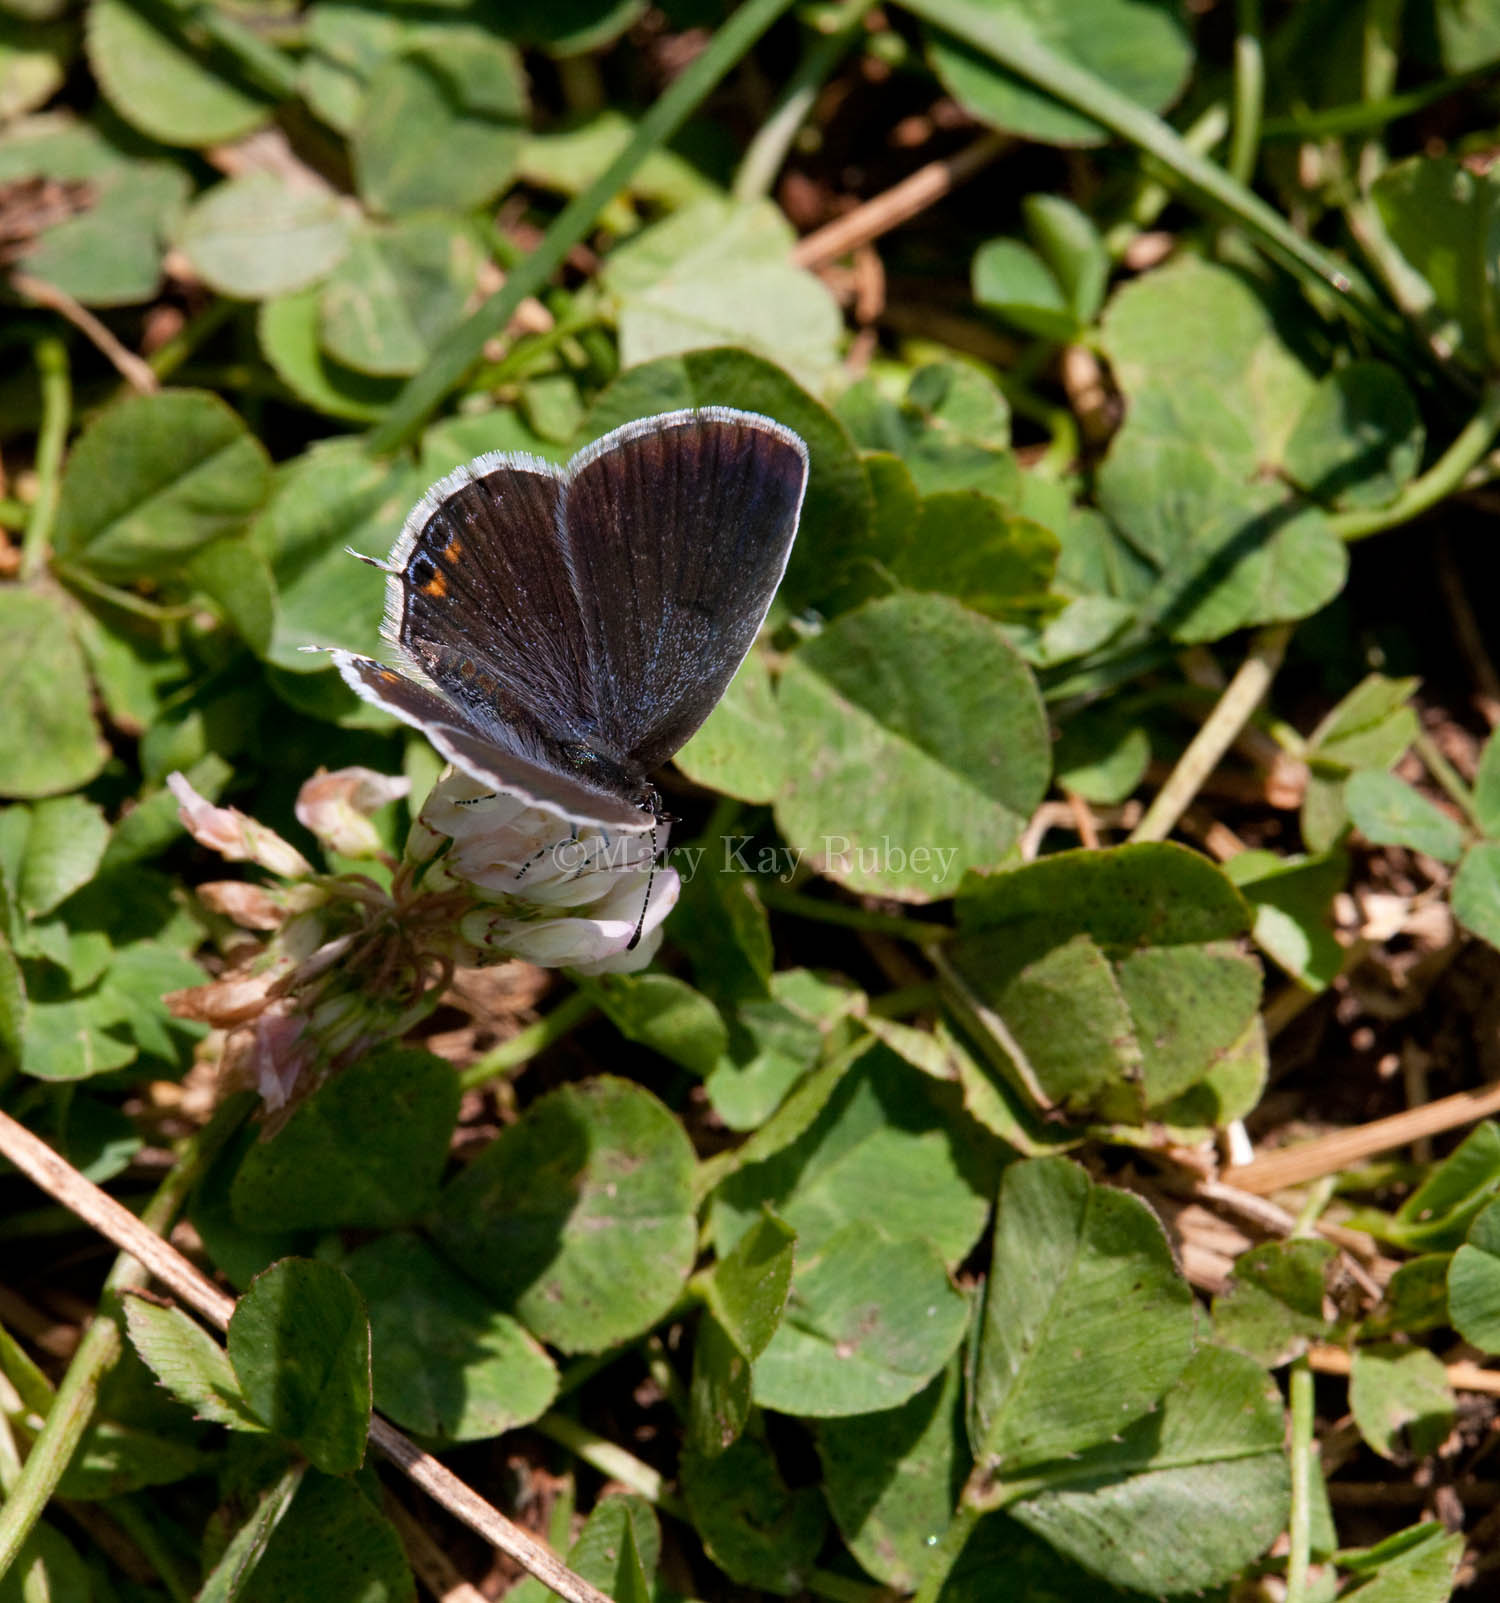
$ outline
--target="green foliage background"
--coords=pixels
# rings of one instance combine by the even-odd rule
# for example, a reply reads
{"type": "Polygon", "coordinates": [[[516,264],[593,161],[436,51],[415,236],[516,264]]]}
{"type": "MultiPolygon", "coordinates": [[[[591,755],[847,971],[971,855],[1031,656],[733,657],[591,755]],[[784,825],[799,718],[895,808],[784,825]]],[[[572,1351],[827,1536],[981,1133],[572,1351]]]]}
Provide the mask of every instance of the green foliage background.
{"type": "MultiPolygon", "coordinates": [[[[1372,1600],[1447,1597],[1464,1544],[1433,1521],[1342,1547],[1312,1442],[1311,1345],[1350,1347],[1349,1406],[1367,1453],[1405,1467],[1437,1453],[1456,1417],[1435,1331],[1500,1351],[1500,1138],[1492,1124],[1344,1221],[1406,1256],[1378,1306],[1337,1303],[1324,1188],[1198,1302],[1155,1214],[1114,1179],[1133,1161],[1160,1179],[1258,1107],[1268,1080],[1266,997],[1322,995],[1347,963],[1329,916],[1356,853],[1385,845],[1432,864],[1462,930],[1500,945],[1500,746],[1490,740],[1467,781],[1422,743],[1409,679],[1362,658],[1345,620],[1359,540],[1413,523],[1490,479],[1500,408],[1494,110],[1500,7],[1491,0],[1179,8],[1169,0],[908,0],[902,5],[553,0],[552,4],[0,0],[0,236],[4,265],[0,631],[0,1101],[90,1180],[138,1201],[163,1098],[217,1044],[162,1002],[234,956],[235,932],[190,893],[220,871],[186,840],[164,777],[174,770],[308,847],[291,804],[318,765],[407,773],[418,805],[438,766],[425,743],[353,697],[309,644],[377,651],[383,580],[345,552],[385,553],[426,485],[483,450],[523,450],[557,461],[621,422],[696,404],[754,409],[797,429],[812,452],[803,526],[765,637],[675,768],[676,850],[703,848],[654,971],[560,983],[540,1024],[459,1069],[417,1039],[376,1049],[300,1104],[268,1140],[246,1125],[176,1169],[206,1265],[240,1293],[225,1348],[177,1310],[111,1295],[97,1328],[130,1330],[94,1408],[0,1330],[0,1599],[408,1599],[414,1572],[364,1447],[371,1403],[501,1502],[495,1439],[564,1473],[549,1535],[577,1573],[618,1599],[808,1594],[840,1600],[1222,1596],[1275,1575],[1303,1600],[1353,1578],[1372,1600]],[[921,134],[941,158],[976,140],[982,177],[886,239],[888,323],[794,228],[797,174],[825,206],[892,164],[892,130],[937,103],[921,134]],[[1306,772],[1298,840],[1217,861],[1166,836],[1244,726],[1306,772]],[[1330,664],[1322,721],[1303,733],[1257,704],[1289,649],[1330,664]],[[1111,823],[1116,844],[1062,851],[1034,826],[1058,797],[1111,823]],[[50,1506],[48,1494],[97,1504],[145,1561],[123,1569],[50,1506]],[[1114,387],[1090,408],[1067,379],[1080,358],[1114,387]],[[1432,784],[1393,771],[1416,741],[1432,784]],[[855,96],[851,136],[824,85],[855,96]]],[[[8,1235],[30,1277],[56,1224],[7,1176],[8,1235]]]]}

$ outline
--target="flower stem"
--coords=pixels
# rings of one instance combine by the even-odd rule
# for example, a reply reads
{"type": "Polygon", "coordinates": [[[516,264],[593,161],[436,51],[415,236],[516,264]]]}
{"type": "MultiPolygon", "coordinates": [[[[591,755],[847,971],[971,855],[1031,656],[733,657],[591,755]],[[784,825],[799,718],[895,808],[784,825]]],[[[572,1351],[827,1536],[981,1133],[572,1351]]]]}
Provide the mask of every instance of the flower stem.
{"type": "Polygon", "coordinates": [[[1282,623],[1265,627],[1256,633],[1249,654],[1131,835],[1130,842],[1165,840],[1263,699],[1283,659],[1294,625],[1282,623]]]}
{"type": "MultiPolygon", "coordinates": [[[[289,55],[213,4],[200,4],[195,0],[169,0],[168,8],[184,31],[190,26],[200,29],[218,46],[233,57],[238,67],[257,88],[278,99],[291,99],[299,93],[299,66],[289,55]]],[[[181,47],[190,50],[185,41],[180,41],[181,47]]]]}
{"type": "MultiPolygon", "coordinates": [[[[0,1511],[0,1576],[8,1571],[54,1493],[95,1413],[100,1385],[120,1356],[123,1344],[119,1293],[147,1285],[150,1273],[134,1256],[121,1252],[106,1279],[99,1310],[75,1352],[18,1479],[0,1511]]],[[[249,1110],[253,1099],[239,1096],[223,1104],[209,1124],[183,1142],[173,1166],[142,1214],[142,1223],[161,1236],[166,1233],[206,1165],[249,1110]]]]}
{"type": "Polygon", "coordinates": [[[757,887],[759,898],[767,908],[810,920],[890,936],[925,946],[940,944],[951,938],[952,930],[947,926],[919,919],[896,916],[832,901],[817,899],[770,884],[762,884],[757,887]]]}
{"type": "Polygon", "coordinates": [[[913,1599],[913,1603],[936,1603],[943,1592],[945,1583],[982,1514],[982,1510],[969,1501],[961,1500],[952,1520],[943,1536],[933,1551],[928,1568],[913,1599]]]}
{"type": "Polygon", "coordinates": [[[655,1507],[680,1518],[687,1518],[685,1507],[665,1486],[660,1472],[566,1414],[549,1412],[533,1423],[532,1429],[563,1447],[607,1477],[617,1480],[643,1497],[655,1507]]]}
{"type": "Polygon", "coordinates": [[[1237,35],[1234,48],[1234,122],[1227,168],[1231,178],[1247,185],[1253,176],[1261,133],[1265,78],[1261,33],[1261,0],[1237,0],[1237,35]]]}
{"type": "Polygon", "coordinates": [[[240,309],[241,304],[226,297],[218,297],[211,301],[149,356],[148,364],[159,379],[165,379],[179,368],[240,309]]]}
{"type": "Polygon", "coordinates": [[[592,1012],[594,1004],[587,994],[580,990],[567,996],[542,1018],[494,1048],[463,1071],[458,1080],[462,1090],[479,1089],[496,1078],[514,1071],[568,1034],[592,1012]]]}
{"type": "Polygon", "coordinates": [[[855,41],[874,0],[846,0],[830,28],[808,44],[805,54],[782,90],[777,103],[750,142],[734,178],[733,195],[738,202],[758,199],[769,193],[795,137],[809,113],[823,83],[855,41]]]}
{"type": "Polygon", "coordinates": [[[1473,792],[1453,766],[1444,756],[1434,740],[1426,731],[1419,729],[1411,744],[1434,780],[1460,810],[1476,832],[1482,833],[1483,829],[1473,792]]]}

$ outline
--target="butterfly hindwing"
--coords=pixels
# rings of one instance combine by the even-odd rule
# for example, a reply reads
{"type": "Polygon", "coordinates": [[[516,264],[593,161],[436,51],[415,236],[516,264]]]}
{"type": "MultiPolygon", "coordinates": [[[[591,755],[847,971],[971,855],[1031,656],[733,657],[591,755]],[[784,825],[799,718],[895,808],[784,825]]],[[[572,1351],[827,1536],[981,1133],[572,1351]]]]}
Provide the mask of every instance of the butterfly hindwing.
{"type": "Polygon", "coordinates": [[[442,756],[479,781],[556,814],[562,820],[595,824],[614,832],[647,833],[655,818],[636,804],[590,784],[542,750],[526,748],[521,741],[496,741],[440,692],[367,657],[335,649],[330,654],[344,679],[357,694],[425,734],[442,756]]]}
{"type": "Polygon", "coordinates": [[[575,457],[568,467],[562,518],[589,660],[594,664],[599,740],[647,773],[668,760],[708,717],[754,640],[787,564],[807,477],[807,449],[792,431],[754,414],[711,408],[655,417],[617,429],[575,457]]]}

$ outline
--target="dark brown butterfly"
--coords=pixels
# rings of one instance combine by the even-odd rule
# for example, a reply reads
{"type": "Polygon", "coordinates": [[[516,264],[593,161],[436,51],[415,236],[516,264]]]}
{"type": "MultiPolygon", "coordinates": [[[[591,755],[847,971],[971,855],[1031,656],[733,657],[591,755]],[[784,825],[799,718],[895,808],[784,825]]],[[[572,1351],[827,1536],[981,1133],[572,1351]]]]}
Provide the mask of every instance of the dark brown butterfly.
{"type": "Polygon", "coordinates": [[[413,509],[383,569],[389,576],[384,635],[401,656],[404,672],[341,649],[330,654],[357,694],[424,732],[444,757],[482,782],[576,823],[637,834],[653,830],[660,806],[649,775],[679,750],[717,704],[759,630],[788,561],[807,480],[808,451],[796,433],[758,414],[712,407],[663,414],[624,425],[585,448],[563,468],[523,454],[485,454],[436,483],[413,509]]]}

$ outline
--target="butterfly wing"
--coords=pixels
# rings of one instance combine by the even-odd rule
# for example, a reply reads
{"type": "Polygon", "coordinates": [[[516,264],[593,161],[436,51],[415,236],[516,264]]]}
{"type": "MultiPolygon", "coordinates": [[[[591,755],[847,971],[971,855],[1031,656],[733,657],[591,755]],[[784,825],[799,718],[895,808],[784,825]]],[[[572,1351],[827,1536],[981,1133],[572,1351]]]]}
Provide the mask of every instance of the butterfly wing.
{"type": "Polygon", "coordinates": [[[568,821],[596,825],[616,833],[647,834],[655,825],[654,815],[560,768],[541,747],[531,746],[514,730],[499,729],[499,737],[474,721],[447,696],[372,659],[334,648],[330,653],[343,678],[357,694],[422,732],[445,759],[497,792],[512,795],[568,821]]]}
{"type": "Polygon", "coordinates": [[[649,418],[613,431],[575,457],[568,467],[560,521],[597,702],[595,743],[609,755],[647,772],[669,759],[710,714],[753,642],[786,566],[807,479],[807,448],[791,430],[756,414],[708,407],[649,418]]]}
{"type": "Polygon", "coordinates": [[[507,730],[560,743],[587,742],[596,724],[595,675],[558,521],[565,484],[561,470],[537,458],[492,452],[434,484],[412,512],[390,557],[385,633],[477,726],[508,747],[507,730]]]}

